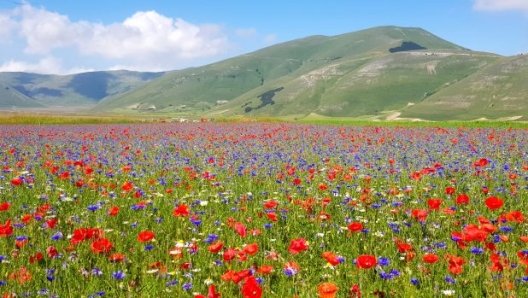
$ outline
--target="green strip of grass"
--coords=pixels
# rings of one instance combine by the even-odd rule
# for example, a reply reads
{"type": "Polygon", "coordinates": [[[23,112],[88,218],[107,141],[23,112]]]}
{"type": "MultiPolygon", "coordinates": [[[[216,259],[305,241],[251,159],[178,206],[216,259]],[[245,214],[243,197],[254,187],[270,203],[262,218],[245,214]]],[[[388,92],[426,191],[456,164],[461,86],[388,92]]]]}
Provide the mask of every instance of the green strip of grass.
{"type": "Polygon", "coordinates": [[[55,115],[43,115],[21,114],[9,114],[0,116],[0,124],[10,125],[23,124],[31,124],[35,125],[48,124],[97,124],[130,123],[135,123],[142,122],[142,119],[135,117],[111,116],[98,116],[76,115],[67,115],[63,116],[55,115]]]}

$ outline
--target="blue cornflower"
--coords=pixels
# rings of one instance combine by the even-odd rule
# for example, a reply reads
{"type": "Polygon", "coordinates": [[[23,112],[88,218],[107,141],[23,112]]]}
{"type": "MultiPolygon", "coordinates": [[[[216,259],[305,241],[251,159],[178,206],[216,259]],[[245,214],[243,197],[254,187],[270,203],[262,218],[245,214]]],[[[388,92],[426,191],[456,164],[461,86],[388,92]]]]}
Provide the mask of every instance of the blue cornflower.
{"type": "Polygon", "coordinates": [[[122,280],[124,279],[126,275],[122,270],[117,270],[119,271],[116,271],[112,273],[112,277],[117,280],[122,280]]]}
{"type": "Polygon", "coordinates": [[[215,241],[219,239],[219,236],[215,234],[209,234],[207,238],[203,241],[209,244],[214,242],[215,241]]]}
{"type": "Polygon", "coordinates": [[[96,267],[97,268],[93,268],[91,272],[92,275],[97,276],[101,276],[103,274],[102,270],[96,267]]]}
{"type": "Polygon", "coordinates": [[[285,268],[283,271],[286,276],[292,276],[296,274],[297,274],[297,270],[293,268],[285,268]]]}
{"type": "Polygon", "coordinates": [[[59,231],[57,232],[51,236],[51,239],[55,241],[59,240],[63,238],[63,236],[62,232],[59,231]]]}
{"type": "Polygon", "coordinates": [[[436,246],[434,247],[441,248],[446,248],[446,243],[444,242],[440,242],[433,244],[436,246]]]}
{"type": "Polygon", "coordinates": [[[456,282],[457,281],[448,275],[445,277],[445,281],[450,284],[455,284],[456,282]]]}
{"type": "Polygon", "coordinates": [[[391,269],[389,273],[394,277],[399,277],[401,275],[399,271],[395,269],[391,269]]]}
{"type": "Polygon", "coordinates": [[[491,240],[495,243],[499,243],[501,241],[500,236],[501,235],[497,235],[497,234],[493,236],[493,240],[491,240]]]}
{"type": "Polygon", "coordinates": [[[182,288],[187,291],[191,289],[192,289],[193,285],[190,283],[186,283],[182,285],[182,288]]]}
{"type": "Polygon", "coordinates": [[[171,280],[173,281],[169,281],[166,283],[166,287],[174,286],[178,284],[178,281],[176,280],[171,280]]]}
{"type": "Polygon", "coordinates": [[[413,285],[418,285],[419,284],[419,280],[416,278],[411,278],[410,281],[413,285]]]}
{"type": "Polygon", "coordinates": [[[389,266],[390,264],[390,259],[385,257],[379,257],[378,260],[378,264],[383,267],[385,266],[389,266]]]}
{"type": "Polygon", "coordinates": [[[15,237],[16,241],[23,241],[28,239],[28,237],[24,235],[20,236],[17,236],[15,237]]]}
{"type": "Polygon", "coordinates": [[[499,229],[503,232],[511,232],[515,229],[513,227],[505,226],[501,226],[499,229]]]}
{"type": "Polygon", "coordinates": [[[380,278],[384,280],[392,279],[394,277],[391,274],[383,271],[379,273],[380,278]]]}
{"type": "Polygon", "coordinates": [[[144,247],[146,251],[150,251],[154,249],[154,245],[150,244],[149,245],[145,245],[145,247],[144,247]]]}
{"type": "Polygon", "coordinates": [[[470,250],[470,252],[474,254],[479,255],[484,253],[484,249],[483,248],[473,247],[470,250]]]}
{"type": "Polygon", "coordinates": [[[88,210],[94,212],[98,210],[99,208],[100,210],[100,206],[98,205],[89,205],[87,208],[88,210]]]}
{"type": "Polygon", "coordinates": [[[191,222],[196,226],[200,226],[202,222],[201,220],[197,219],[191,219],[191,222]]]}

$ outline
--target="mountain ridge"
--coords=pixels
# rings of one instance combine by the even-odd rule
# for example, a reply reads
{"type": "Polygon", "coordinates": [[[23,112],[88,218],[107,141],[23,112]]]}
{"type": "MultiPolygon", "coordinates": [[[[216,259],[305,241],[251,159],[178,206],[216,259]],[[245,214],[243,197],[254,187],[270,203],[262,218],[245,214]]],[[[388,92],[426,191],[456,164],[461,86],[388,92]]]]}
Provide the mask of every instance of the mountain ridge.
{"type": "MultiPolygon", "coordinates": [[[[161,73],[126,72],[122,73],[95,72],[74,75],[66,86],[70,96],[63,102],[74,99],[91,106],[94,113],[109,112],[127,114],[154,114],[170,117],[184,116],[207,117],[257,117],[262,116],[300,118],[316,115],[323,117],[347,117],[380,120],[392,119],[397,112],[400,117],[431,120],[448,119],[471,120],[481,118],[496,118],[512,116],[528,117],[523,87],[518,86],[528,75],[523,69],[525,65],[522,57],[504,57],[491,53],[473,51],[448,41],[418,27],[380,26],[333,36],[315,35],[282,43],[207,65],[161,73]],[[494,98],[489,99],[484,92],[471,87],[496,76],[503,76],[494,98]],[[486,110],[480,108],[479,95],[488,102],[495,100],[502,102],[509,96],[515,98],[510,105],[497,103],[486,110]],[[456,107],[457,99],[464,98],[470,108],[453,112],[456,107]],[[500,75],[502,63],[510,66],[508,75],[500,75]],[[431,108],[439,113],[428,112],[431,108]],[[507,61],[523,61],[517,63],[507,61]]],[[[32,84],[33,91],[41,94],[35,101],[46,106],[51,105],[53,96],[46,97],[43,93],[54,92],[50,85],[32,84]]],[[[0,72],[0,82],[8,86],[11,81],[6,81],[0,72]]],[[[31,93],[19,92],[29,98],[31,93]]]]}

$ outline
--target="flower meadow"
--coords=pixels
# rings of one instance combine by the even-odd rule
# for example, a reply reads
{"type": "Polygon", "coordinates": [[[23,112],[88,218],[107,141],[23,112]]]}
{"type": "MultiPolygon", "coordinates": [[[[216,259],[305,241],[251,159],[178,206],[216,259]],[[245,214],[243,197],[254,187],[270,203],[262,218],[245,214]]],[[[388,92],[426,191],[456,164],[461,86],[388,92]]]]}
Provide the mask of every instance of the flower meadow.
{"type": "Polygon", "coordinates": [[[0,294],[4,297],[307,297],[528,297],[528,129],[355,126],[256,123],[191,123],[165,124],[0,126],[0,294]]]}

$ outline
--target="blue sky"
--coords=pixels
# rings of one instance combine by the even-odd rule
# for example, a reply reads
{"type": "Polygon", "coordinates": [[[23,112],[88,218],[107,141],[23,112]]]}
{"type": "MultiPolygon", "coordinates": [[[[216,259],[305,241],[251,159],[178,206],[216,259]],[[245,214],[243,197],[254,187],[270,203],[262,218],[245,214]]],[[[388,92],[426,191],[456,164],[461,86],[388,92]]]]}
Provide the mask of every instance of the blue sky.
{"type": "Polygon", "coordinates": [[[43,0],[35,1],[0,0],[0,71],[20,71],[61,74],[101,70],[125,69],[144,71],[163,71],[203,65],[256,50],[275,44],[312,35],[337,35],[377,26],[390,25],[409,27],[420,27],[440,37],[470,49],[495,53],[507,56],[528,52],[528,0],[470,0],[406,1],[384,0],[355,1],[351,0],[300,1],[276,0],[203,0],[181,1],[175,0],[141,1],[137,0],[115,1],[110,0],[72,1],[43,0]]]}

